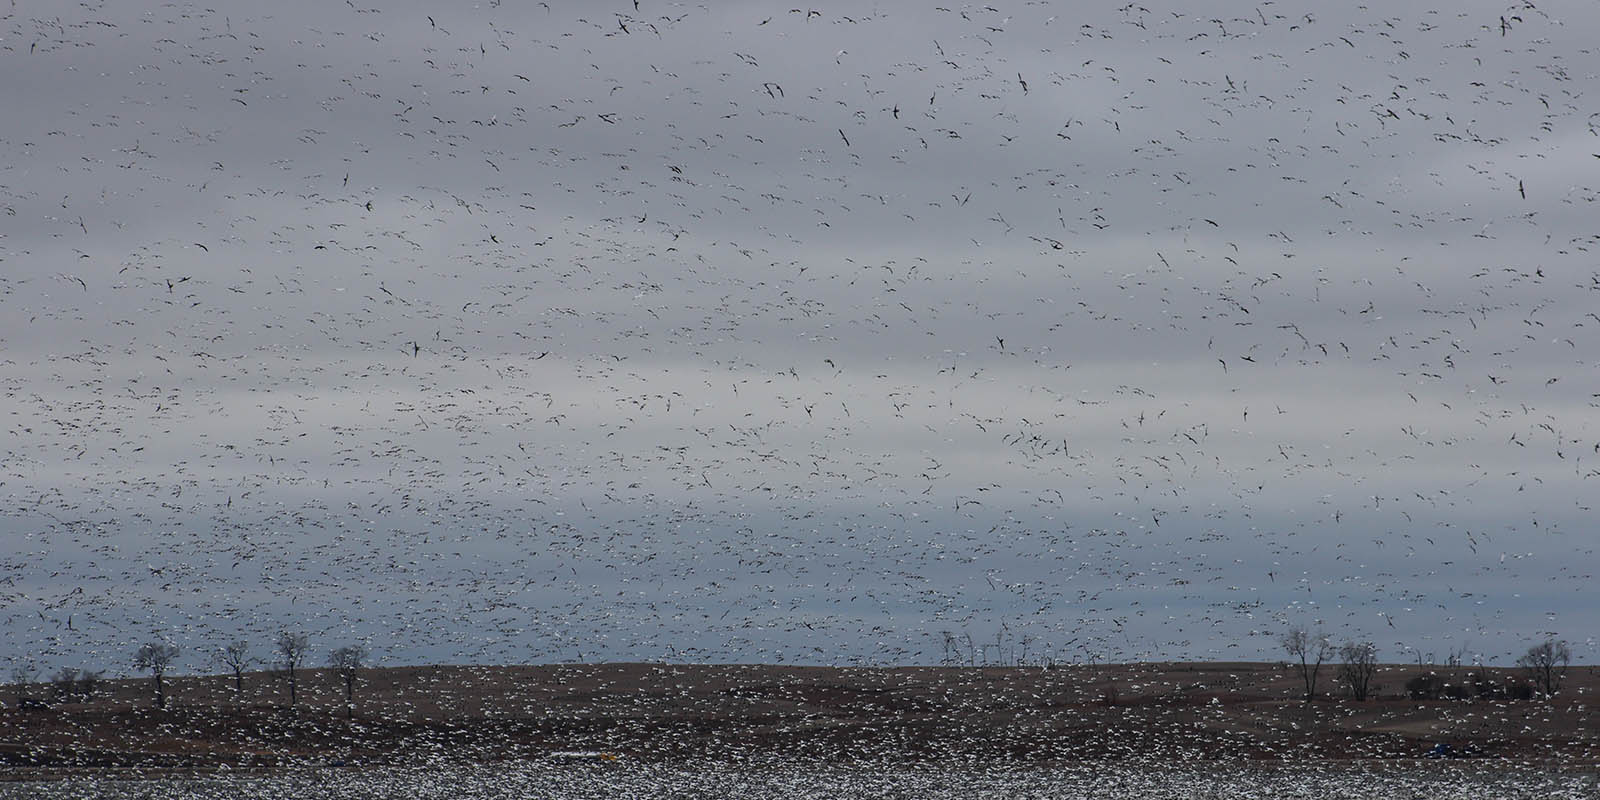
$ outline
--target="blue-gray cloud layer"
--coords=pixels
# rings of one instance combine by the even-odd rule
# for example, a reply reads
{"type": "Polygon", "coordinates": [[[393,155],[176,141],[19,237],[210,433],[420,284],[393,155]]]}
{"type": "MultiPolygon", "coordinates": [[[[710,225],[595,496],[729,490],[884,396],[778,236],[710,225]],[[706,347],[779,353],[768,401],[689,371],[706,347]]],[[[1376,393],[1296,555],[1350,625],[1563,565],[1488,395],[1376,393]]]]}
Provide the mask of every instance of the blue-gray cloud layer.
{"type": "Polygon", "coordinates": [[[9,646],[42,662],[122,664],[134,641],[167,636],[196,652],[294,627],[328,647],[359,638],[395,662],[670,658],[817,662],[938,661],[948,632],[1048,658],[1275,657],[1274,633],[1298,624],[1377,641],[1391,660],[1466,648],[1499,659],[1552,632],[1593,658],[1591,491],[1600,461],[1594,355],[1600,345],[1593,221],[1600,176],[1588,4],[1330,9],[1323,4],[878,6],[611,4],[239,3],[65,6],[22,0],[0,20],[0,287],[0,388],[5,394],[0,619],[9,646]]]}

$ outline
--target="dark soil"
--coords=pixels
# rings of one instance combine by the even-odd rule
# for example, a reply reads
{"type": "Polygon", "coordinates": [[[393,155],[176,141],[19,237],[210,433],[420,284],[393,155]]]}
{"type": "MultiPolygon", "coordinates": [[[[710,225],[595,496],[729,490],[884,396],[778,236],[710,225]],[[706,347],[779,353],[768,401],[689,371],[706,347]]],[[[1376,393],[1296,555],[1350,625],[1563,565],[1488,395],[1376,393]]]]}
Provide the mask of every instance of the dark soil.
{"type": "MultiPolygon", "coordinates": [[[[1451,686],[1467,684],[1464,671],[1387,665],[1378,673],[1379,698],[1362,702],[1323,697],[1305,704],[1298,673],[1285,665],[1258,663],[1181,663],[1042,668],[838,668],[737,665],[606,664],[521,667],[414,667],[363,670],[349,708],[336,675],[320,669],[301,673],[299,705],[289,709],[283,679],[275,673],[250,673],[237,697],[231,675],[169,678],[166,709],[152,707],[149,680],[110,681],[88,702],[47,703],[47,686],[31,686],[29,709],[16,707],[14,686],[0,718],[0,776],[24,778],[89,772],[147,774],[225,769],[264,770],[303,764],[366,765],[497,761],[547,757],[555,751],[596,750],[636,760],[781,758],[831,760],[942,760],[1209,759],[1279,761],[1421,758],[1443,742],[1454,756],[1575,765],[1600,764],[1600,736],[1586,707],[1600,689],[1595,667],[1573,668],[1555,699],[1514,700],[1492,695],[1461,699],[1413,700],[1402,695],[1405,683],[1420,672],[1437,671],[1451,686]]],[[[1481,686],[1518,682],[1513,670],[1486,670],[1481,686]]],[[[1336,690],[1324,671],[1324,689],[1336,690]]]]}

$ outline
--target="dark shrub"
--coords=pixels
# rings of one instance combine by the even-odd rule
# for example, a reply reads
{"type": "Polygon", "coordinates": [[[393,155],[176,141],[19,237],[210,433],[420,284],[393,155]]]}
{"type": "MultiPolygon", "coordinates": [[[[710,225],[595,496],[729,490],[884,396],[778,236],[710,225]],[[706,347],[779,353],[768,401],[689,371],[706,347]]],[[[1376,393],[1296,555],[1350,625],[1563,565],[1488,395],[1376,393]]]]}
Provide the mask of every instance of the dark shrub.
{"type": "Polygon", "coordinates": [[[60,702],[72,702],[76,699],[79,670],[68,667],[61,667],[51,681],[53,697],[60,702]]]}
{"type": "Polygon", "coordinates": [[[76,693],[82,701],[87,701],[95,695],[100,687],[104,671],[93,671],[86,669],[79,674],[76,686],[76,693]]]}
{"type": "Polygon", "coordinates": [[[1443,691],[1444,685],[1442,678],[1430,673],[1415,676],[1407,681],[1405,685],[1408,696],[1413,700],[1425,700],[1438,699],[1443,691]]]}
{"type": "Polygon", "coordinates": [[[1117,686],[1113,683],[1104,688],[1102,692],[1102,704],[1106,706],[1114,706],[1118,704],[1120,694],[1117,686]]]}
{"type": "Polygon", "coordinates": [[[69,703],[78,702],[86,702],[91,699],[99,688],[104,671],[81,670],[63,666],[51,680],[52,695],[56,701],[69,703]]]}

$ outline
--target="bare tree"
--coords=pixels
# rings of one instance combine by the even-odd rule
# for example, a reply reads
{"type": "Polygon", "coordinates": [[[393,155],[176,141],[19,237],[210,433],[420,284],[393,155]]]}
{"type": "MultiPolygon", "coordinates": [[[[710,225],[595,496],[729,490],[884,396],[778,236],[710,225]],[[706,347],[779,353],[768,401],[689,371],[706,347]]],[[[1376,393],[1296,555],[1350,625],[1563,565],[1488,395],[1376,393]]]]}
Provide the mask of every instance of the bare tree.
{"type": "Polygon", "coordinates": [[[152,676],[156,707],[165,707],[165,698],[163,686],[164,673],[179,654],[179,648],[172,644],[153,642],[141,646],[135,654],[134,665],[137,669],[150,672],[152,676]]]}
{"type": "Polygon", "coordinates": [[[236,698],[242,696],[242,673],[256,661],[249,653],[249,644],[241,639],[227,644],[218,655],[218,661],[232,671],[236,682],[236,698]]]}
{"type": "Polygon", "coordinates": [[[308,640],[305,634],[282,631],[275,642],[275,651],[287,676],[290,692],[290,704],[292,708],[297,703],[297,670],[303,664],[308,648],[308,640]]]}
{"type": "Polygon", "coordinates": [[[1338,678],[1345,686],[1353,700],[1364,701],[1370,696],[1372,680],[1377,668],[1377,649],[1371,641],[1348,641],[1338,649],[1341,660],[1338,670],[1338,678]]]}
{"type": "Polygon", "coordinates": [[[1299,660],[1299,666],[1305,688],[1305,700],[1309,703],[1315,698],[1317,681],[1322,664],[1334,654],[1334,649],[1327,635],[1322,633],[1310,633],[1306,629],[1297,627],[1290,630],[1280,639],[1280,643],[1287,653],[1299,660]]]}
{"type": "Polygon", "coordinates": [[[1515,662],[1526,671],[1530,679],[1547,698],[1559,692],[1571,657],[1570,649],[1565,641],[1549,638],[1542,643],[1531,647],[1515,662]]]}
{"type": "Polygon", "coordinates": [[[364,666],[368,653],[365,647],[358,645],[339,647],[330,654],[327,662],[340,676],[345,686],[347,698],[347,716],[353,717],[353,686],[359,670],[364,666]]]}

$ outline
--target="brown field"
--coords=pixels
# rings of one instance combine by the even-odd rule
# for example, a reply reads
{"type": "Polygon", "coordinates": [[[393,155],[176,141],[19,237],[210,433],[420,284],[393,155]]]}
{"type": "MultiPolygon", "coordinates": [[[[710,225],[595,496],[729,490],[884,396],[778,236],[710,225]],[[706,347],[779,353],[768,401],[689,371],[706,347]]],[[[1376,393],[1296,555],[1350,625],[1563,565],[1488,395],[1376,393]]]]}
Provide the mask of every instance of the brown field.
{"type": "MultiPolygon", "coordinates": [[[[90,772],[263,769],[295,764],[405,764],[436,760],[481,762],[544,757],[558,750],[603,750],[631,759],[732,759],[762,757],[840,760],[886,759],[1215,759],[1277,761],[1329,759],[1415,759],[1441,741],[1477,757],[1569,765],[1600,764],[1600,736],[1587,705],[1600,695],[1600,669],[1574,666],[1554,700],[1409,700],[1402,695],[1405,680],[1425,670],[1459,682],[1463,669],[1389,665],[1379,668],[1377,699],[1359,703],[1329,697],[1303,704],[1298,672],[1276,663],[1151,663],[1101,666],[845,668],[645,663],[506,667],[429,666],[362,670],[351,709],[346,707],[338,677],[329,670],[302,670],[299,706],[288,709],[285,682],[277,672],[248,673],[237,697],[231,675],[167,678],[168,708],[154,709],[149,679],[108,681],[91,701],[17,709],[14,687],[6,687],[0,721],[0,773],[11,778],[90,772]]],[[[1516,671],[1490,669],[1490,680],[1517,679],[1516,671]]],[[[1330,668],[1324,668],[1320,688],[1335,691],[1330,668]]],[[[45,699],[48,685],[29,686],[32,698],[45,699]]]]}

